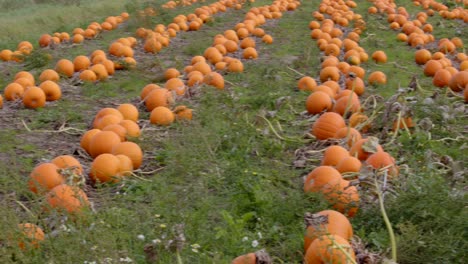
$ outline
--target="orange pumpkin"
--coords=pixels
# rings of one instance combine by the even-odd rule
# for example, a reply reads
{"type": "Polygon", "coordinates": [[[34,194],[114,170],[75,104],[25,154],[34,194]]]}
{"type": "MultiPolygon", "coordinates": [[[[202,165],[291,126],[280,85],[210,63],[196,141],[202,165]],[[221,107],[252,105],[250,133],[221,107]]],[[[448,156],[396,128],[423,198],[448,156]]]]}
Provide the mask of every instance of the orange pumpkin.
{"type": "Polygon", "coordinates": [[[349,217],[353,217],[357,213],[360,199],[359,194],[355,186],[351,186],[349,181],[345,180],[341,180],[338,184],[328,184],[323,187],[322,192],[325,198],[332,206],[336,210],[348,216],[349,217]]]}
{"type": "Polygon", "coordinates": [[[321,115],[315,122],[312,128],[312,134],[318,139],[323,140],[334,137],[337,130],[342,128],[346,126],[344,120],[342,116],[336,113],[328,112],[321,115]]]}
{"type": "Polygon", "coordinates": [[[51,163],[55,164],[59,169],[71,170],[74,174],[80,175],[83,173],[83,169],[81,164],[77,159],[70,155],[60,155],[51,160],[51,163]]]}
{"type": "Polygon", "coordinates": [[[58,173],[59,167],[52,163],[43,163],[36,166],[31,173],[28,181],[28,185],[30,190],[35,193],[44,193],[50,190],[56,186],[61,184],[65,182],[63,176],[58,173]]]}
{"type": "Polygon", "coordinates": [[[321,163],[322,166],[335,166],[343,159],[349,156],[349,151],[342,147],[337,145],[334,145],[327,148],[324,153],[323,156],[321,163]]]}
{"type": "Polygon", "coordinates": [[[43,91],[46,97],[46,101],[55,101],[60,99],[62,94],[60,86],[55,82],[48,80],[40,84],[40,86],[39,86],[43,91]]]}
{"type": "Polygon", "coordinates": [[[81,189],[64,184],[62,184],[55,187],[48,193],[46,198],[47,202],[51,208],[61,211],[72,213],[77,213],[81,211],[81,210],[89,205],[88,197],[81,189]]]}
{"type": "Polygon", "coordinates": [[[94,158],[104,153],[111,153],[113,147],[121,142],[119,135],[111,131],[100,131],[94,135],[91,139],[89,143],[89,152],[90,156],[94,158]]]}
{"type": "Polygon", "coordinates": [[[89,175],[93,182],[102,182],[100,183],[109,182],[117,182],[121,180],[119,176],[120,168],[120,159],[114,155],[109,153],[101,154],[94,159],[91,165],[91,169],[89,175]]]}
{"type": "Polygon", "coordinates": [[[26,108],[29,108],[33,109],[37,108],[44,107],[46,102],[46,95],[42,89],[38,87],[34,86],[27,88],[23,95],[23,103],[26,108]]]}
{"type": "Polygon", "coordinates": [[[133,142],[126,141],[128,142],[123,142],[115,145],[112,149],[111,153],[114,155],[125,155],[129,157],[132,162],[134,170],[135,169],[139,169],[143,161],[143,153],[139,145],[133,142]]]}
{"type": "Polygon", "coordinates": [[[304,259],[304,263],[308,264],[323,263],[349,263],[347,255],[351,256],[351,257],[355,262],[355,255],[353,250],[351,246],[347,240],[343,238],[338,235],[323,235],[314,240],[311,244],[306,252],[304,259]],[[344,249],[347,254],[337,247],[336,248],[336,244],[340,245],[340,247],[344,249]]]}
{"type": "Polygon", "coordinates": [[[306,222],[307,224],[306,233],[304,237],[304,252],[306,252],[312,242],[317,238],[324,235],[337,235],[349,241],[353,235],[353,229],[350,222],[346,216],[339,212],[334,210],[325,210],[314,214],[310,214],[306,216],[306,222]]]}
{"type": "Polygon", "coordinates": [[[50,69],[43,70],[39,77],[40,82],[43,82],[48,80],[56,82],[59,81],[60,77],[58,73],[54,70],[50,69]]]}
{"type": "Polygon", "coordinates": [[[151,112],[150,117],[150,122],[153,124],[167,126],[173,123],[175,119],[175,117],[172,111],[166,107],[164,106],[159,106],[154,108],[151,112]]]}
{"type": "Polygon", "coordinates": [[[30,223],[21,223],[23,224],[18,224],[18,228],[21,233],[21,238],[18,238],[18,245],[20,249],[25,250],[31,249],[34,248],[38,248],[40,243],[45,240],[45,235],[42,229],[38,226],[34,224],[30,223]]]}
{"type": "Polygon", "coordinates": [[[318,192],[325,188],[325,187],[329,185],[333,186],[338,184],[342,179],[341,174],[334,168],[330,166],[318,166],[308,174],[305,180],[304,185],[304,192],[318,192]]]}
{"type": "Polygon", "coordinates": [[[55,70],[57,73],[62,74],[68,77],[72,77],[72,76],[74,72],[74,64],[69,60],[65,59],[61,59],[56,63],[55,70]]]}

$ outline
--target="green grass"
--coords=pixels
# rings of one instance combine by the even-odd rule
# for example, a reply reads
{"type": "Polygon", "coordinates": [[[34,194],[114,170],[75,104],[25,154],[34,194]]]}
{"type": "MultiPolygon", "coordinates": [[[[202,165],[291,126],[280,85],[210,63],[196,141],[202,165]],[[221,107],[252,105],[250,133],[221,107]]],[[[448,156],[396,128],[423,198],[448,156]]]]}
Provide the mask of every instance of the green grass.
{"type": "MultiPolygon", "coordinates": [[[[180,40],[157,55],[140,57],[136,70],[118,72],[105,82],[77,86],[65,85],[63,99],[37,111],[9,108],[1,120],[0,155],[0,211],[0,232],[7,236],[0,238],[0,262],[43,263],[50,260],[56,263],[105,263],[108,257],[115,264],[128,257],[135,263],[145,263],[152,255],[158,263],[177,263],[177,254],[166,245],[178,235],[177,226],[182,224],[185,241],[179,253],[183,263],[229,263],[235,256],[264,248],[270,253],[275,263],[302,263],[304,226],[302,218],[305,212],[315,212],[330,208],[318,195],[304,195],[302,177],[320,163],[314,155],[301,169],[293,166],[297,151],[306,147],[316,150],[324,147],[303,135],[309,131],[312,121],[302,113],[307,93],[296,91],[297,80],[304,74],[314,77],[318,75],[320,54],[307,26],[318,2],[304,2],[297,12],[286,12],[281,20],[267,23],[263,28],[276,40],[271,46],[258,42],[259,59],[245,62],[245,73],[225,75],[227,87],[223,92],[204,85],[193,98],[181,98],[176,102],[194,108],[194,121],[178,122],[166,128],[147,125],[138,141],[146,155],[142,171],[149,172],[113,185],[87,186],[85,190],[93,204],[95,212],[88,211],[77,221],[42,212],[43,198],[31,194],[27,187],[27,177],[36,164],[62,154],[76,154],[88,170],[91,160],[78,155],[80,135],[54,132],[63,124],[78,129],[88,129],[94,115],[102,107],[112,107],[127,102],[138,103],[140,90],[151,81],[162,84],[161,73],[168,67],[184,68],[192,56],[201,54],[210,44],[213,36],[233,27],[245,15],[245,9],[222,14],[200,31],[180,33],[180,40]],[[49,236],[39,250],[20,251],[13,240],[15,224],[29,221],[40,225],[49,236]],[[278,135],[274,133],[264,118],[268,119],[278,135]],[[32,131],[24,129],[22,119],[32,131]]],[[[378,112],[371,133],[385,136],[381,143],[396,159],[402,175],[390,186],[397,195],[385,195],[385,207],[397,236],[398,263],[464,263],[466,243],[466,194],[463,190],[464,179],[460,172],[468,166],[463,144],[464,129],[468,124],[463,116],[461,99],[450,97],[442,92],[429,104],[423,102],[436,91],[413,60],[414,49],[396,41],[395,32],[379,28],[387,22],[365,13],[370,3],[361,3],[357,11],[367,20],[368,29],[363,35],[361,44],[369,54],[378,49],[386,50],[390,63],[377,65],[370,61],[362,65],[367,71],[380,70],[387,74],[389,84],[379,87],[367,87],[367,94],[377,94],[383,97],[377,101],[379,107],[401,87],[406,87],[414,75],[426,91],[412,91],[400,97],[400,102],[411,108],[416,122],[428,117],[435,125],[429,132],[417,126],[410,135],[402,131],[390,145],[392,135],[383,130],[385,124],[381,120],[384,109],[378,112]],[[406,102],[405,97],[415,97],[415,103],[406,102]]],[[[150,27],[167,21],[178,13],[190,13],[200,4],[170,11],[145,21],[131,19],[128,24],[84,45],[53,50],[53,60],[44,63],[35,57],[30,67],[36,75],[43,69],[52,67],[59,58],[72,58],[79,54],[88,54],[95,49],[106,49],[110,42],[121,36],[129,36],[141,25],[150,27]]],[[[356,217],[351,220],[355,232],[373,252],[390,257],[388,234],[373,195],[362,188],[363,203],[356,217]]],[[[7,84],[24,65],[11,64],[4,67],[0,85],[7,84]]],[[[33,14],[28,6],[13,12],[40,16],[42,3],[33,14]]],[[[17,31],[17,37],[22,40],[39,31],[31,28],[26,32],[17,31]]],[[[54,27],[75,27],[71,16],[69,21],[53,22],[54,27]]],[[[98,12],[88,14],[90,22],[108,15],[98,12]]],[[[146,124],[149,113],[141,111],[141,124],[146,124]]],[[[144,2],[131,6],[135,11],[144,7],[144,2]]],[[[81,8],[74,5],[60,5],[60,9],[81,8]]],[[[437,38],[444,37],[447,32],[434,32],[437,38]]],[[[256,1],[254,5],[265,5],[267,1],[256,1]]],[[[43,31],[50,32],[44,25],[38,25],[43,31]]],[[[419,8],[411,7],[409,11],[414,12],[419,8]]]]}

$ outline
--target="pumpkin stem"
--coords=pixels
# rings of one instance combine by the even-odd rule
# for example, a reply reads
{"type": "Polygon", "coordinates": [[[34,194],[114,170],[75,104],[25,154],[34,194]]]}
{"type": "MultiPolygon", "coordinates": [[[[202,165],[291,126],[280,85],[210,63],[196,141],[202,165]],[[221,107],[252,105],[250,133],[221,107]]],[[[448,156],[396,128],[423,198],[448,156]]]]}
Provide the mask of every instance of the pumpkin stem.
{"type": "Polygon", "coordinates": [[[319,226],[328,224],[329,220],[328,219],[328,215],[313,214],[308,212],[306,212],[304,217],[305,225],[306,223],[306,228],[310,226],[312,226],[317,229],[319,226]]]}
{"type": "Polygon", "coordinates": [[[269,255],[264,248],[255,252],[256,260],[256,264],[272,264],[272,261],[269,255]]]}

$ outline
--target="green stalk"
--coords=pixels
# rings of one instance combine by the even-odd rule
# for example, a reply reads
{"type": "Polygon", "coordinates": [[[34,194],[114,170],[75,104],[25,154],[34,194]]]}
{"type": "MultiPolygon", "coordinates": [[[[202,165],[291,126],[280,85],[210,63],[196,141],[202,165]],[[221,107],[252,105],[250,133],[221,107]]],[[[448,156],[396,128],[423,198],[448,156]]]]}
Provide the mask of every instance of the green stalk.
{"type": "Polygon", "coordinates": [[[385,209],[382,193],[379,185],[377,181],[377,179],[374,179],[378,197],[380,208],[380,210],[390,237],[392,261],[397,262],[397,249],[395,237],[394,232],[392,226],[385,209]]]}

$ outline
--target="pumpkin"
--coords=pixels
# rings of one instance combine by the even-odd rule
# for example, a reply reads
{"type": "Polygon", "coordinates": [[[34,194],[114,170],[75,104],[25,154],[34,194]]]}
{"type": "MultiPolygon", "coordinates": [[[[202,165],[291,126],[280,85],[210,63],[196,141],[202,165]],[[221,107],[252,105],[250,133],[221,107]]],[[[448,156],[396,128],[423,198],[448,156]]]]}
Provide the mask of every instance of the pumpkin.
{"type": "Polygon", "coordinates": [[[353,113],[361,111],[361,105],[359,100],[356,94],[352,93],[349,97],[344,96],[337,99],[333,108],[332,111],[339,114],[343,116],[348,113],[353,113]]]}
{"type": "Polygon", "coordinates": [[[55,164],[59,169],[69,170],[75,174],[80,175],[83,173],[83,169],[81,164],[77,159],[70,155],[60,155],[51,160],[51,163],[55,164]]]}
{"type": "MultiPolygon", "coordinates": [[[[349,156],[339,161],[339,162],[336,167],[336,168],[341,174],[350,173],[357,173],[361,170],[362,164],[360,160],[354,157],[350,156],[349,156]]],[[[353,177],[353,179],[357,178],[358,177],[353,177]]]]}
{"type": "Polygon", "coordinates": [[[90,143],[91,140],[94,135],[101,131],[100,129],[93,129],[89,130],[83,134],[80,140],[80,146],[88,153],[89,153],[90,143]]]}
{"type": "Polygon", "coordinates": [[[305,264],[328,263],[349,263],[347,255],[350,256],[355,263],[355,255],[353,250],[351,246],[347,240],[338,235],[328,235],[328,234],[319,237],[313,241],[307,250],[305,254],[304,261],[305,264]],[[348,254],[346,255],[343,251],[336,246],[338,244],[342,248],[348,254]]]}
{"type": "Polygon", "coordinates": [[[119,170],[117,175],[120,176],[128,176],[132,175],[133,168],[133,164],[131,160],[128,156],[120,154],[119,155],[115,155],[119,160],[119,170]]]}
{"type": "Polygon", "coordinates": [[[350,116],[349,121],[350,127],[354,128],[359,127],[360,127],[360,130],[365,133],[366,132],[370,129],[370,123],[369,123],[364,126],[362,125],[368,120],[368,116],[364,114],[359,112],[355,112],[350,116]]]}
{"type": "Polygon", "coordinates": [[[141,101],[142,100],[144,100],[149,93],[155,89],[160,88],[162,88],[159,85],[151,83],[152,84],[149,84],[144,87],[143,88],[140,94],[141,101]]]}
{"type": "Polygon", "coordinates": [[[39,39],[39,46],[41,47],[45,47],[49,46],[49,45],[51,42],[52,36],[48,34],[43,34],[39,39]]]}
{"type": "Polygon", "coordinates": [[[124,127],[117,123],[115,124],[110,124],[102,128],[102,131],[111,131],[117,134],[122,142],[126,140],[127,131],[124,127]]]}
{"type": "Polygon", "coordinates": [[[34,248],[38,248],[40,243],[45,240],[45,235],[42,229],[38,226],[34,224],[30,223],[21,223],[23,224],[18,224],[18,230],[20,231],[21,235],[17,242],[20,249],[25,250],[26,250],[34,248]]]}
{"type": "Polygon", "coordinates": [[[111,131],[100,131],[94,135],[91,139],[89,143],[89,152],[90,156],[94,158],[104,153],[111,153],[114,146],[120,143],[121,141],[119,135],[111,131]]]}
{"type": "Polygon", "coordinates": [[[28,88],[34,86],[35,84],[34,80],[28,79],[30,78],[20,77],[22,78],[15,79],[14,82],[19,84],[23,86],[23,88],[27,89],[28,88]]]}
{"type": "Polygon", "coordinates": [[[0,59],[3,61],[8,61],[12,60],[12,58],[13,52],[11,50],[5,49],[0,52],[0,59]]]}
{"type": "Polygon", "coordinates": [[[58,173],[59,167],[52,163],[43,163],[36,166],[32,171],[29,176],[28,185],[30,190],[35,193],[44,193],[50,190],[56,186],[61,184],[65,182],[65,180],[62,175],[58,173]]]}
{"type": "Polygon", "coordinates": [[[179,105],[181,106],[177,106],[173,111],[173,112],[178,120],[192,120],[192,113],[193,111],[187,107],[183,105],[179,105]]]}
{"type": "Polygon", "coordinates": [[[349,181],[345,180],[341,180],[338,184],[328,184],[323,186],[322,191],[325,198],[332,206],[336,210],[350,217],[354,217],[357,212],[360,199],[359,194],[355,186],[351,186],[349,181]]]}
{"type": "Polygon", "coordinates": [[[363,94],[365,90],[365,85],[363,80],[359,77],[347,77],[346,80],[345,85],[346,89],[354,91],[358,96],[363,94]]]}
{"type": "Polygon", "coordinates": [[[33,84],[35,83],[35,79],[33,75],[29,72],[25,71],[21,71],[17,73],[16,72],[14,79],[15,81],[20,78],[25,78],[31,81],[32,85],[33,84]]]}
{"type": "Polygon", "coordinates": [[[330,80],[334,81],[338,81],[340,77],[340,73],[339,69],[335,66],[324,67],[320,72],[320,81],[323,82],[330,80]]]}
{"type": "Polygon", "coordinates": [[[84,36],[83,34],[74,34],[72,38],[72,42],[75,44],[79,44],[83,42],[85,37],[84,36]]]}
{"type": "Polygon", "coordinates": [[[273,43],[274,40],[273,39],[271,35],[266,34],[262,37],[262,41],[267,44],[269,44],[273,43]]]}
{"type": "Polygon", "coordinates": [[[95,64],[89,69],[94,72],[98,80],[102,81],[107,80],[107,79],[109,75],[106,68],[103,64],[95,64]]]}
{"type": "Polygon", "coordinates": [[[351,156],[355,157],[362,161],[366,160],[370,155],[379,151],[383,151],[383,149],[378,143],[378,139],[374,137],[368,137],[357,141],[351,148],[349,152],[351,156]]]}
{"type": "Polygon", "coordinates": [[[425,49],[420,49],[415,52],[415,61],[418,65],[422,65],[426,64],[430,59],[431,61],[432,56],[431,52],[429,50],[425,49]]]}
{"type": "Polygon", "coordinates": [[[96,73],[94,71],[90,70],[85,70],[81,72],[79,76],[80,80],[84,81],[85,82],[95,82],[97,79],[96,73]]]}
{"type": "Polygon", "coordinates": [[[332,89],[332,90],[335,95],[340,91],[340,84],[339,86],[338,82],[334,81],[327,81],[321,84],[325,86],[326,86],[332,89]]]}
{"type": "Polygon", "coordinates": [[[387,83],[387,79],[386,75],[383,72],[379,71],[374,71],[368,76],[368,80],[369,84],[374,85],[383,85],[387,83]]]}
{"type": "Polygon", "coordinates": [[[4,94],[6,100],[9,101],[13,101],[18,99],[22,99],[24,93],[24,89],[23,86],[17,83],[10,83],[5,87],[4,94]]]}
{"type": "Polygon", "coordinates": [[[308,174],[305,180],[304,185],[304,192],[319,192],[328,185],[337,185],[342,178],[340,173],[334,168],[330,166],[318,166],[308,174]]]}
{"type": "Polygon", "coordinates": [[[468,71],[461,71],[452,76],[452,77],[450,80],[448,85],[452,91],[457,92],[462,91],[468,84],[468,71]]]}
{"type": "Polygon", "coordinates": [[[88,69],[91,63],[90,59],[86,56],[82,55],[78,55],[80,56],[75,57],[73,63],[74,67],[74,71],[77,72],[87,69],[88,69]]]}
{"type": "Polygon", "coordinates": [[[389,173],[389,175],[393,176],[397,176],[398,174],[398,169],[395,164],[395,159],[388,153],[383,151],[379,151],[369,156],[366,160],[366,164],[373,168],[374,169],[378,170],[384,168],[388,168],[386,169],[389,173]]]}
{"type": "Polygon", "coordinates": [[[323,156],[321,163],[322,166],[335,166],[343,159],[349,156],[349,151],[342,147],[337,145],[334,145],[327,148],[324,153],[323,156]]]}
{"type": "Polygon", "coordinates": [[[362,139],[361,133],[359,131],[352,127],[345,127],[338,130],[335,135],[334,138],[341,139],[346,139],[347,145],[350,147],[357,141],[361,139],[362,139]]]}
{"type": "Polygon", "coordinates": [[[243,58],[246,59],[256,59],[258,56],[256,49],[253,47],[248,47],[244,49],[243,54],[243,58]]]}
{"type": "Polygon", "coordinates": [[[118,177],[121,170],[120,159],[114,155],[109,153],[101,154],[94,159],[91,165],[89,176],[93,182],[102,182],[100,183],[109,182],[116,182],[120,181],[120,177],[118,177]]]}
{"type": "Polygon", "coordinates": [[[93,128],[102,129],[106,126],[113,124],[117,124],[121,122],[123,119],[124,118],[120,115],[110,114],[102,116],[96,116],[95,120],[93,122],[93,128]]]}
{"type": "MultiPolygon", "coordinates": [[[[197,85],[203,82],[204,76],[203,74],[198,71],[192,71],[191,73],[190,71],[188,82],[187,80],[187,85],[190,87],[194,87],[192,86],[197,85]]],[[[222,63],[224,62],[220,62],[216,64],[219,65],[217,64],[222,63]]]]}
{"type": "Polygon", "coordinates": [[[186,89],[185,86],[184,82],[181,79],[177,78],[174,78],[167,80],[164,87],[170,91],[176,91],[174,92],[178,95],[182,95],[184,94],[186,89]]]}
{"type": "Polygon", "coordinates": [[[210,72],[204,76],[203,82],[208,85],[213,86],[216,88],[221,90],[224,89],[225,84],[224,79],[224,77],[220,74],[216,72],[210,72]]]}
{"type": "Polygon", "coordinates": [[[174,78],[178,78],[180,76],[180,72],[176,69],[174,68],[170,68],[166,70],[164,74],[165,79],[168,80],[174,78]]]}
{"type": "Polygon", "coordinates": [[[312,127],[312,133],[318,140],[323,140],[334,137],[337,130],[341,128],[346,126],[344,120],[342,116],[336,113],[328,112],[323,114],[317,119],[312,127]]]}
{"type": "Polygon", "coordinates": [[[232,260],[231,264],[256,264],[256,257],[255,253],[247,253],[247,254],[239,256],[232,260]]]}
{"type": "Polygon", "coordinates": [[[201,61],[196,63],[195,63],[192,70],[201,72],[204,76],[212,71],[210,65],[208,63],[201,61]]]}
{"type": "Polygon", "coordinates": [[[312,242],[317,238],[324,235],[337,235],[349,241],[353,235],[353,229],[350,222],[346,216],[339,212],[334,210],[326,210],[313,214],[306,214],[305,219],[307,227],[306,229],[306,233],[304,237],[304,252],[306,252],[312,242]]]}
{"type": "Polygon", "coordinates": [[[126,137],[129,138],[135,138],[140,136],[141,135],[141,131],[140,128],[137,123],[131,120],[123,120],[118,124],[121,126],[126,129],[126,137]]]}
{"type": "Polygon", "coordinates": [[[150,118],[150,122],[153,124],[167,126],[173,123],[175,119],[175,117],[172,111],[166,107],[164,106],[158,106],[151,110],[150,118]]]}
{"type": "Polygon", "coordinates": [[[161,106],[166,107],[173,103],[174,101],[172,94],[168,89],[164,88],[159,88],[152,91],[146,96],[144,100],[147,111],[151,111],[157,107],[161,106]]]}
{"type": "Polygon", "coordinates": [[[244,68],[243,64],[240,60],[236,59],[232,59],[229,63],[228,61],[228,71],[231,72],[243,72],[244,68]]]}
{"type": "Polygon", "coordinates": [[[326,93],[321,91],[317,91],[312,93],[308,96],[308,97],[306,101],[306,110],[311,114],[316,114],[320,113],[325,110],[326,111],[327,111],[331,110],[332,106],[333,103],[331,97],[326,93]]]}
{"type": "Polygon", "coordinates": [[[122,114],[123,118],[124,119],[131,120],[137,123],[139,115],[138,109],[132,104],[126,103],[124,104],[120,104],[117,108],[118,111],[122,114]]]}
{"type": "Polygon", "coordinates": [[[238,50],[238,45],[235,41],[231,40],[228,40],[223,43],[223,44],[225,47],[227,52],[230,53],[234,52],[238,50]]]}
{"type": "Polygon", "coordinates": [[[37,108],[44,107],[46,102],[46,95],[42,89],[38,87],[34,86],[32,86],[25,90],[24,94],[23,95],[23,103],[26,108],[30,108],[33,109],[37,108]]]}
{"type": "Polygon", "coordinates": [[[58,73],[71,78],[74,72],[74,65],[70,60],[64,59],[62,59],[58,61],[55,66],[55,71],[58,73]]]}
{"type": "Polygon", "coordinates": [[[307,76],[303,76],[298,82],[298,89],[300,90],[313,91],[316,86],[317,88],[317,84],[314,78],[307,76]]]}
{"type": "Polygon", "coordinates": [[[111,153],[114,155],[125,155],[129,157],[132,162],[133,166],[133,169],[139,169],[143,161],[143,153],[139,145],[133,142],[126,141],[128,142],[123,142],[115,145],[112,149],[111,153]]]}
{"type": "Polygon", "coordinates": [[[50,69],[45,69],[47,70],[42,71],[39,77],[40,82],[43,82],[48,80],[56,82],[58,82],[60,78],[59,74],[54,70],[50,69]]]}
{"type": "Polygon", "coordinates": [[[51,208],[61,211],[72,213],[77,213],[81,211],[81,210],[89,205],[88,197],[82,190],[77,187],[73,187],[65,184],[62,184],[55,187],[47,194],[46,198],[47,202],[51,208]]]}
{"type": "Polygon", "coordinates": [[[61,98],[61,94],[62,94],[60,86],[55,82],[47,80],[40,84],[40,86],[39,86],[43,91],[46,97],[46,101],[53,101],[58,100],[61,98]]]}
{"type": "Polygon", "coordinates": [[[364,79],[365,74],[365,70],[363,68],[356,65],[352,65],[348,67],[347,74],[350,75],[350,73],[353,73],[358,77],[362,79],[364,79]]]}
{"type": "Polygon", "coordinates": [[[0,109],[3,108],[3,98],[0,94],[0,109]]]}
{"type": "Polygon", "coordinates": [[[434,76],[435,74],[438,70],[443,68],[442,64],[437,60],[432,59],[428,61],[427,62],[424,67],[424,74],[427,76],[434,76]]]}

